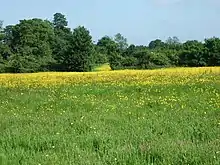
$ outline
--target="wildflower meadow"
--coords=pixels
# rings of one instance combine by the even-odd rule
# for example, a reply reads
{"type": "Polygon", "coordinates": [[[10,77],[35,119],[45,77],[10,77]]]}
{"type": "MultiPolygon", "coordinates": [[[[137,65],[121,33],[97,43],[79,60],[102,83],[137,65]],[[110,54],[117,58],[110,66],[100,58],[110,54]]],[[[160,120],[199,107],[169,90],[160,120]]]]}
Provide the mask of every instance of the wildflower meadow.
{"type": "Polygon", "coordinates": [[[202,67],[200,68],[178,68],[150,70],[127,70],[80,73],[51,72],[27,74],[0,74],[0,163],[10,165],[143,165],[220,165],[220,67],[202,67]]]}

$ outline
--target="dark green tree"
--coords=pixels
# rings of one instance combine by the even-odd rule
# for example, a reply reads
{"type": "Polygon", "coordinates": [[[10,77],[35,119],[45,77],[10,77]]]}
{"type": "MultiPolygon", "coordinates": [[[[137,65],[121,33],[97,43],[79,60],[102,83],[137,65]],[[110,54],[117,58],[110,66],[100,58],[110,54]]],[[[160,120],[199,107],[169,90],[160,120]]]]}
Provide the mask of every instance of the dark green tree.
{"type": "Polygon", "coordinates": [[[138,70],[139,68],[141,69],[145,69],[149,68],[151,64],[150,61],[150,52],[146,50],[142,49],[143,50],[140,50],[135,53],[135,57],[136,56],[138,61],[137,66],[138,70]]]}
{"type": "Polygon", "coordinates": [[[2,52],[4,48],[3,43],[4,34],[3,33],[3,21],[0,20],[0,73],[4,72],[4,63],[3,56],[2,52]]]}
{"type": "Polygon", "coordinates": [[[2,31],[3,27],[3,20],[0,20],[0,28],[2,31]]]}
{"type": "Polygon", "coordinates": [[[13,44],[14,44],[13,41],[14,40],[13,37],[13,30],[14,26],[13,25],[9,25],[5,27],[4,30],[4,35],[5,33],[4,39],[4,43],[8,45],[11,49],[14,49],[13,44]]]}
{"type": "Polygon", "coordinates": [[[123,54],[123,56],[133,56],[133,55],[136,50],[136,46],[134,44],[130,44],[132,45],[128,45],[130,46],[127,48],[123,54]]]}
{"type": "Polygon", "coordinates": [[[0,42],[2,43],[4,38],[3,25],[3,21],[0,20],[0,42]]]}
{"type": "Polygon", "coordinates": [[[75,28],[72,35],[73,35],[73,37],[71,41],[71,45],[69,48],[69,55],[68,53],[66,57],[65,55],[64,64],[67,68],[67,71],[73,71],[82,72],[91,71],[93,63],[94,48],[93,45],[92,38],[89,31],[84,27],[82,26],[78,26],[80,27],[75,28]]]}
{"type": "Polygon", "coordinates": [[[123,34],[117,33],[114,38],[114,41],[117,43],[120,50],[122,52],[128,48],[128,46],[127,39],[123,36],[121,35],[123,34]]]}
{"type": "Polygon", "coordinates": [[[123,59],[122,64],[124,67],[130,69],[128,68],[135,69],[137,66],[137,57],[136,59],[135,54],[137,50],[136,46],[133,44],[132,44],[122,53],[123,59]]]}
{"type": "Polygon", "coordinates": [[[150,42],[149,45],[149,49],[161,49],[165,48],[165,43],[159,39],[157,39],[155,40],[150,42]]]}
{"type": "Polygon", "coordinates": [[[64,64],[64,60],[69,53],[70,55],[69,48],[71,45],[72,33],[70,29],[70,28],[67,27],[68,23],[68,22],[63,14],[59,13],[55,13],[54,16],[53,22],[54,28],[55,37],[52,50],[53,50],[53,58],[55,59],[55,63],[53,65],[51,69],[55,70],[64,71],[66,70],[66,66],[64,64]]]}
{"type": "Polygon", "coordinates": [[[67,26],[68,26],[68,22],[65,16],[66,15],[64,15],[60,13],[56,13],[55,12],[53,21],[54,27],[58,28],[62,28],[61,29],[67,26]]]}
{"type": "Polygon", "coordinates": [[[170,37],[167,39],[165,45],[166,43],[165,47],[166,45],[166,49],[181,50],[182,47],[180,46],[182,45],[178,37],[174,36],[175,37],[170,37]]]}
{"type": "MultiPolygon", "coordinates": [[[[15,25],[12,29],[12,34],[11,38],[12,38],[11,42],[13,43],[14,55],[11,59],[11,60],[16,59],[20,59],[20,63],[19,66],[24,66],[20,70],[20,72],[29,72],[42,71],[46,69],[49,64],[53,61],[52,54],[52,50],[51,50],[53,39],[54,41],[54,31],[52,26],[46,21],[39,19],[33,19],[29,20],[21,20],[19,24],[15,25]],[[15,56],[20,56],[18,57],[15,56]]],[[[8,70],[14,70],[13,65],[11,66],[7,66],[11,69],[8,70]]],[[[11,64],[11,62],[8,63],[11,64]]]]}
{"type": "Polygon", "coordinates": [[[106,53],[108,56],[113,52],[119,52],[119,48],[117,43],[111,38],[109,36],[106,36],[102,37],[99,41],[98,39],[97,46],[104,52],[102,53],[106,53]]]}
{"type": "Polygon", "coordinates": [[[207,60],[208,65],[211,66],[220,66],[220,39],[215,37],[208,39],[205,40],[205,41],[205,56],[207,60]]]}
{"type": "Polygon", "coordinates": [[[204,56],[204,46],[201,42],[194,40],[190,41],[188,41],[183,44],[183,50],[181,54],[180,55],[180,65],[188,66],[192,67],[205,66],[207,65],[207,60],[204,56]]]}
{"type": "Polygon", "coordinates": [[[100,47],[96,45],[94,45],[95,50],[94,54],[95,52],[94,57],[94,62],[96,65],[105,64],[103,63],[108,63],[109,62],[106,51],[103,51],[102,47],[100,47]]]}
{"type": "Polygon", "coordinates": [[[113,39],[108,36],[105,36],[103,37],[98,41],[97,46],[101,49],[103,53],[107,55],[109,63],[110,63],[110,67],[114,70],[114,69],[118,69],[122,68],[122,64],[123,58],[121,55],[121,53],[120,48],[118,43],[113,40],[113,39]]]}
{"type": "Polygon", "coordinates": [[[0,73],[5,72],[7,61],[10,55],[12,54],[10,49],[6,42],[5,41],[6,36],[3,26],[3,21],[0,21],[0,73]]]}

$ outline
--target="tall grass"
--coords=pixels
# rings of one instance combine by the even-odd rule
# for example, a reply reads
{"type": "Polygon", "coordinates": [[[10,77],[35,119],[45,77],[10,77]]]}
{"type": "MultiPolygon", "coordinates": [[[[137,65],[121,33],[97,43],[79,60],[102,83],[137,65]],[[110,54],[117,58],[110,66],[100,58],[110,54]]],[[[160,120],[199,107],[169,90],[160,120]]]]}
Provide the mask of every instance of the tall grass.
{"type": "MultiPolygon", "coordinates": [[[[85,75],[82,74],[79,81],[83,79],[81,83],[68,83],[64,83],[53,85],[53,81],[49,81],[55,75],[49,75],[43,77],[48,81],[35,81],[40,79],[38,75],[34,82],[34,75],[21,75],[19,82],[17,76],[0,75],[2,85],[0,89],[0,162],[10,165],[84,165],[91,165],[95,164],[100,165],[139,165],[143,164],[156,165],[175,165],[179,164],[194,165],[219,165],[220,159],[220,76],[215,72],[199,72],[191,74],[196,71],[189,71],[187,78],[180,71],[172,77],[172,71],[166,71],[161,71],[157,79],[152,70],[150,75],[151,79],[146,79],[146,74],[129,71],[114,77],[114,72],[106,76],[120,79],[109,84],[111,78],[106,81],[92,83],[91,79],[84,79],[85,75]],[[130,73],[134,77],[137,73],[140,81],[135,83],[138,78],[134,79],[125,78],[130,73]],[[12,79],[3,85],[3,81],[9,80],[9,76],[12,79]],[[51,86],[47,85],[45,87],[45,82],[51,83],[51,86]],[[122,74],[126,75],[123,81],[122,74]],[[16,82],[20,85],[13,86],[16,82]],[[27,81],[21,81],[22,77],[27,81]],[[173,78],[173,81],[166,77],[173,78]],[[152,83],[145,83],[149,80],[152,83]],[[37,85],[30,85],[35,82],[37,85]],[[133,84],[129,82],[133,80],[133,84]]],[[[95,79],[96,74],[89,73],[91,77],[95,79]]]]}

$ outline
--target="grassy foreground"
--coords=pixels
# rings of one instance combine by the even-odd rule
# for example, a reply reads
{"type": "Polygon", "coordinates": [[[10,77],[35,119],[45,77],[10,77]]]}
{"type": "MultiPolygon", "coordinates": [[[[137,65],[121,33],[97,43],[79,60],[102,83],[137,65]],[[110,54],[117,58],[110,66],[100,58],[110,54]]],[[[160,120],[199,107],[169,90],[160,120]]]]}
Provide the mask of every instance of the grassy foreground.
{"type": "Polygon", "coordinates": [[[17,165],[138,165],[180,165],[220,165],[220,67],[214,68],[185,68],[143,71],[118,71],[87,73],[48,73],[26,74],[0,74],[0,164],[17,165]]]}

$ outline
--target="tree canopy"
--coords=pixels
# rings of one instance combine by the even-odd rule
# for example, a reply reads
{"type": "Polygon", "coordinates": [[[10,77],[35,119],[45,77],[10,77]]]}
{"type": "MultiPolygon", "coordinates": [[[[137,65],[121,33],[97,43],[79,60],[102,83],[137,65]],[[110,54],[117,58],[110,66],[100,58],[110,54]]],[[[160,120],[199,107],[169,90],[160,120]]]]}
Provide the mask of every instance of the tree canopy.
{"type": "Polygon", "coordinates": [[[80,72],[91,71],[93,66],[105,63],[109,63],[112,69],[148,69],[178,66],[190,67],[213,66],[220,66],[220,38],[214,37],[205,39],[204,42],[195,40],[190,40],[183,43],[175,36],[163,41],[159,38],[149,42],[149,45],[140,45],[128,44],[127,38],[120,33],[115,34],[113,37],[107,35],[102,37],[95,43],[93,42],[92,37],[88,29],[83,26],[79,26],[74,29],[69,28],[66,16],[61,13],[54,13],[52,21],[44,20],[37,18],[22,20],[16,25],[6,25],[4,28],[3,21],[0,21],[0,72],[12,72],[17,73],[28,72],[51,71],[75,71],[80,72]]]}

